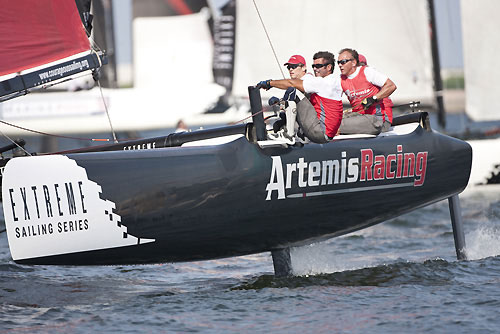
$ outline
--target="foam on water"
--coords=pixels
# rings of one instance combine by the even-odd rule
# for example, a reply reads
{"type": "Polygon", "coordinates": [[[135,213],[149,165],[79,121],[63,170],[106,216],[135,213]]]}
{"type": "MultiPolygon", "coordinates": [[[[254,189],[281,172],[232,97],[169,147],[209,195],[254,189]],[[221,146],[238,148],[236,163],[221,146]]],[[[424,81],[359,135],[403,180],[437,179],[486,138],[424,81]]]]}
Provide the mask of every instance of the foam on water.
{"type": "MultiPolygon", "coordinates": [[[[430,259],[441,258],[448,262],[456,262],[450,215],[447,200],[417,210],[391,221],[329,241],[291,249],[292,266],[295,275],[300,276],[335,273],[344,271],[375,267],[401,261],[405,262],[422,263],[430,259]]],[[[499,201],[500,186],[488,186],[486,187],[476,187],[461,195],[462,216],[465,231],[466,249],[469,260],[477,260],[500,255],[500,211],[499,201]]]]}
{"type": "Polygon", "coordinates": [[[500,255],[500,231],[498,227],[492,226],[482,226],[477,229],[466,234],[466,249],[467,255],[469,260],[477,260],[489,257],[500,255]]]}
{"type": "Polygon", "coordinates": [[[332,246],[326,242],[324,243],[319,243],[301,247],[293,248],[290,251],[294,275],[301,276],[340,272],[349,270],[353,270],[380,265],[382,260],[377,258],[374,256],[364,256],[359,254],[354,258],[349,254],[338,255],[332,254],[332,246]]]}
{"type": "Polygon", "coordinates": [[[469,260],[477,260],[500,255],[500,208],[499,204],[500,196],[500,185],[487,185],[489,186],[469,187],[461,197],[462,201],[464,227],[466,231],[465,240],[466,238],[466,249],[469,260]]]}

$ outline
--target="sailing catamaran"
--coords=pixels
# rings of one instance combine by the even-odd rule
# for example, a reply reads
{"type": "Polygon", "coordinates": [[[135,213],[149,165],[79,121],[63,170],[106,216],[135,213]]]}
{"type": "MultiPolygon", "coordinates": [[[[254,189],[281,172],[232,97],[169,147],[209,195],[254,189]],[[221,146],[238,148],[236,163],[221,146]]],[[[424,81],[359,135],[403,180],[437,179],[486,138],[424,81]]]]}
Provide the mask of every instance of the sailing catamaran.
{"type": "MultiPolygon", "coordinates": [[[[3,159],[2,194],[6,228],[12,258],[16,263],[83,265],[128,264],[202,260],[272,251],[276,275],[291,274],[289,248],[338,236],[371,226],[429,204],[449,198],[455,235],[457,257],[466,258],[457,196],[467,185],[471,169],[472,151],[467,143],[431,130],[427,113],[416,113],[395,118],[392,130],[376,137],[371,135],[338,136],[328,144],[310,144],[290,146],[267,140],[259,90],[252,86],[248,88],[253,115],[251,123],[125,142],[50,154],[3,159]]],[[[65,74],[71,72],[78,60],[64,60],[69,54],[63,53],[40,61],[31,56],[27,65],[1,63],[0,73],[9,75],[0,85],[10,96],[23,94],[31,87],[27,76],[39,77],[46,72],[45,81],[53,77],[49,73],[65,74]],[[56,58],[65,61],[54,65],[56,58]]],[[[62,36],[84,42],[85,32],[73,2],[65,2],[66,6],[52,6],[47,14],[62,15],[71,29],[63,29],[62,36]]],[[[101,65],[104,56],[78,48],[70,53],[87,52],[88,71],[101,65]]],[[[23,10],[28,5],[16,2],[8,5],[23,10]]],[[[61,46],[67,40],[50,40],[51,45],[61,46]]],[[[1,9],[0,22],[7,16],[1,9]]]]}

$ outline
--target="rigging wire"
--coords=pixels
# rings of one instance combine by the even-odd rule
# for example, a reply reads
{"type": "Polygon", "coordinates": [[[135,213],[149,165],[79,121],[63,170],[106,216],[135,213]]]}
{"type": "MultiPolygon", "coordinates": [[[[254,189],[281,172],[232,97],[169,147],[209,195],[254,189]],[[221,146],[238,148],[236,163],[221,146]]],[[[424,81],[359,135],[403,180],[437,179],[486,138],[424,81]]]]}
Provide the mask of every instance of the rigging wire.
{"type": "MultiPolygon", "coordinates": [[[[98,76],[99,73],[97,72],[95,77],[94,78],[96,81],[99,87],[101,97],[105,110],[108,120],[111,130],[113,138],[115,143],[118,143],[118,141],[112,124],[108,109],[103,93],[98,76]]],[[[99,56],[96,51],[92,50],[92,51],[96,53],[97,58],[99,62],[99,71],[102,66],[101,58],[99,56]]]]}
{"type": "Polygon", "coordinates": [[[262,18],[260,12],[258,8],[255,0],[253,0],[253,3],[255,7],[257,13],[263,28],[269,43],[275,58],[276,62],[283,77],[284,80],[286,78],[284,73],[280,65],[276,52],[274,48],[267,30],[262,18]]]}
{"type": "MultiPolygon", "coordinates": [[[[280,71],[284,79],[286,78],[284,73],[282,69],[272,42],[269,35],[257,5],[255,0],[253,0],[253,3],[261,23],[272,51],[277,64],[280,71]]],[[[261,109],[261,110],[257,112],[252,114],[249,116],[237,121],[229,123],[229,125],[232,125],[240,123],[254,116],[264,112],[264,109],[261,109]]]]}
{"type": "Polygon", "coordinates": [[[115,143],[118,143],[118,141],[112,124],[108,109],[103,93],[101,85],[99,80],[97,80],[101,96],[102,101],[105,108],[105,110],[108,120],[111,130],[113,138],[115,143]]]}

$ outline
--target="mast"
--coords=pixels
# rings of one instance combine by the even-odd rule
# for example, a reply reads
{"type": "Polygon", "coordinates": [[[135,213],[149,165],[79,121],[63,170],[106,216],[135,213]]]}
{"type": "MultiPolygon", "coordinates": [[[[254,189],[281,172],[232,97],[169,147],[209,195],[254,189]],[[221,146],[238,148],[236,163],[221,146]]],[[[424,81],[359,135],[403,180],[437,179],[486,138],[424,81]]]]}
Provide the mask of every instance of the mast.
{"type": "Polygon", "coordinates": [[[443,89],[442,84],[440,63],[436,28],[435,19],[434,0],[427,0],[428,5],[429,17],[429,23],[431,46],[431,50],[433,62],[433,71],[434,87],[438,112],[438,122],[440,126],[444,129],[446,125],[445,114],[445,110],[443,100],[443,89]]]}
{"type": "Polygon", "coordinates": [[[93,1],[93,12],[95,13],[94,26],[94,37],[96,44],[102,47],[106,52],[108,59],[108,66],[105,67],[101,74],[100,82],[103,87],[112,88],[116,88],[117,86],[116,64],[114,31],[113,12],[113,5],[111,0],[99,0],[97,1],[93,1]]]}

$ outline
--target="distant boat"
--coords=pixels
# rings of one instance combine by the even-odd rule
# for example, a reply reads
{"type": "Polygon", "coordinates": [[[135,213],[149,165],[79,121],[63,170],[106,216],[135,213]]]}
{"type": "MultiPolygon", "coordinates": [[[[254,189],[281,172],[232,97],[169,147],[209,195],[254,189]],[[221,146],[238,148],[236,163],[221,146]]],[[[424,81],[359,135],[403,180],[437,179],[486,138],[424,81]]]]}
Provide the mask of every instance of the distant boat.
{"type": "MultiPolygon", "coordinates": [[[[327,144],[309,144],[290,146],[267,139],[266,126],[263,119],[260,91],[249,85],[248,90],[254,120],[248,123],[192,132],[174,133],[163,137],[144,139],[37,156],[19,156],[0,160],[2,167],[2,197],[8,241],[13,261],[24,264],[95,265],[147,263],[204,260],[272,251],[276,275],[291,274],[289,247],[303,245],[362,229],[446,198],[450,200],[457,255],[461,259],[465,258],[463,231],[461,227],[458,195],[467,185],[471,169],[472,151],[466,142],[432,131],[427,113],[415,113],[395,118],[391,131],[378,136],[366,135],[339,136],[327,144]]],[[[52,14],[79,17],[71,2],[65,2],[66,6],[51,6],[52,14]]],[[[80,21],[75,19],[69,22],[82,40],[86,38],[80,21]]],[[[22,81],[17,69],[10,80],[22,81]]],[[[0,63],[0,73],[12,71],[0,63]]],[[[22,11],[27,5],[22,4],[16,8],[22,11]]],[[[52,68],[39,70],[50,73],[52,68]]]]}

